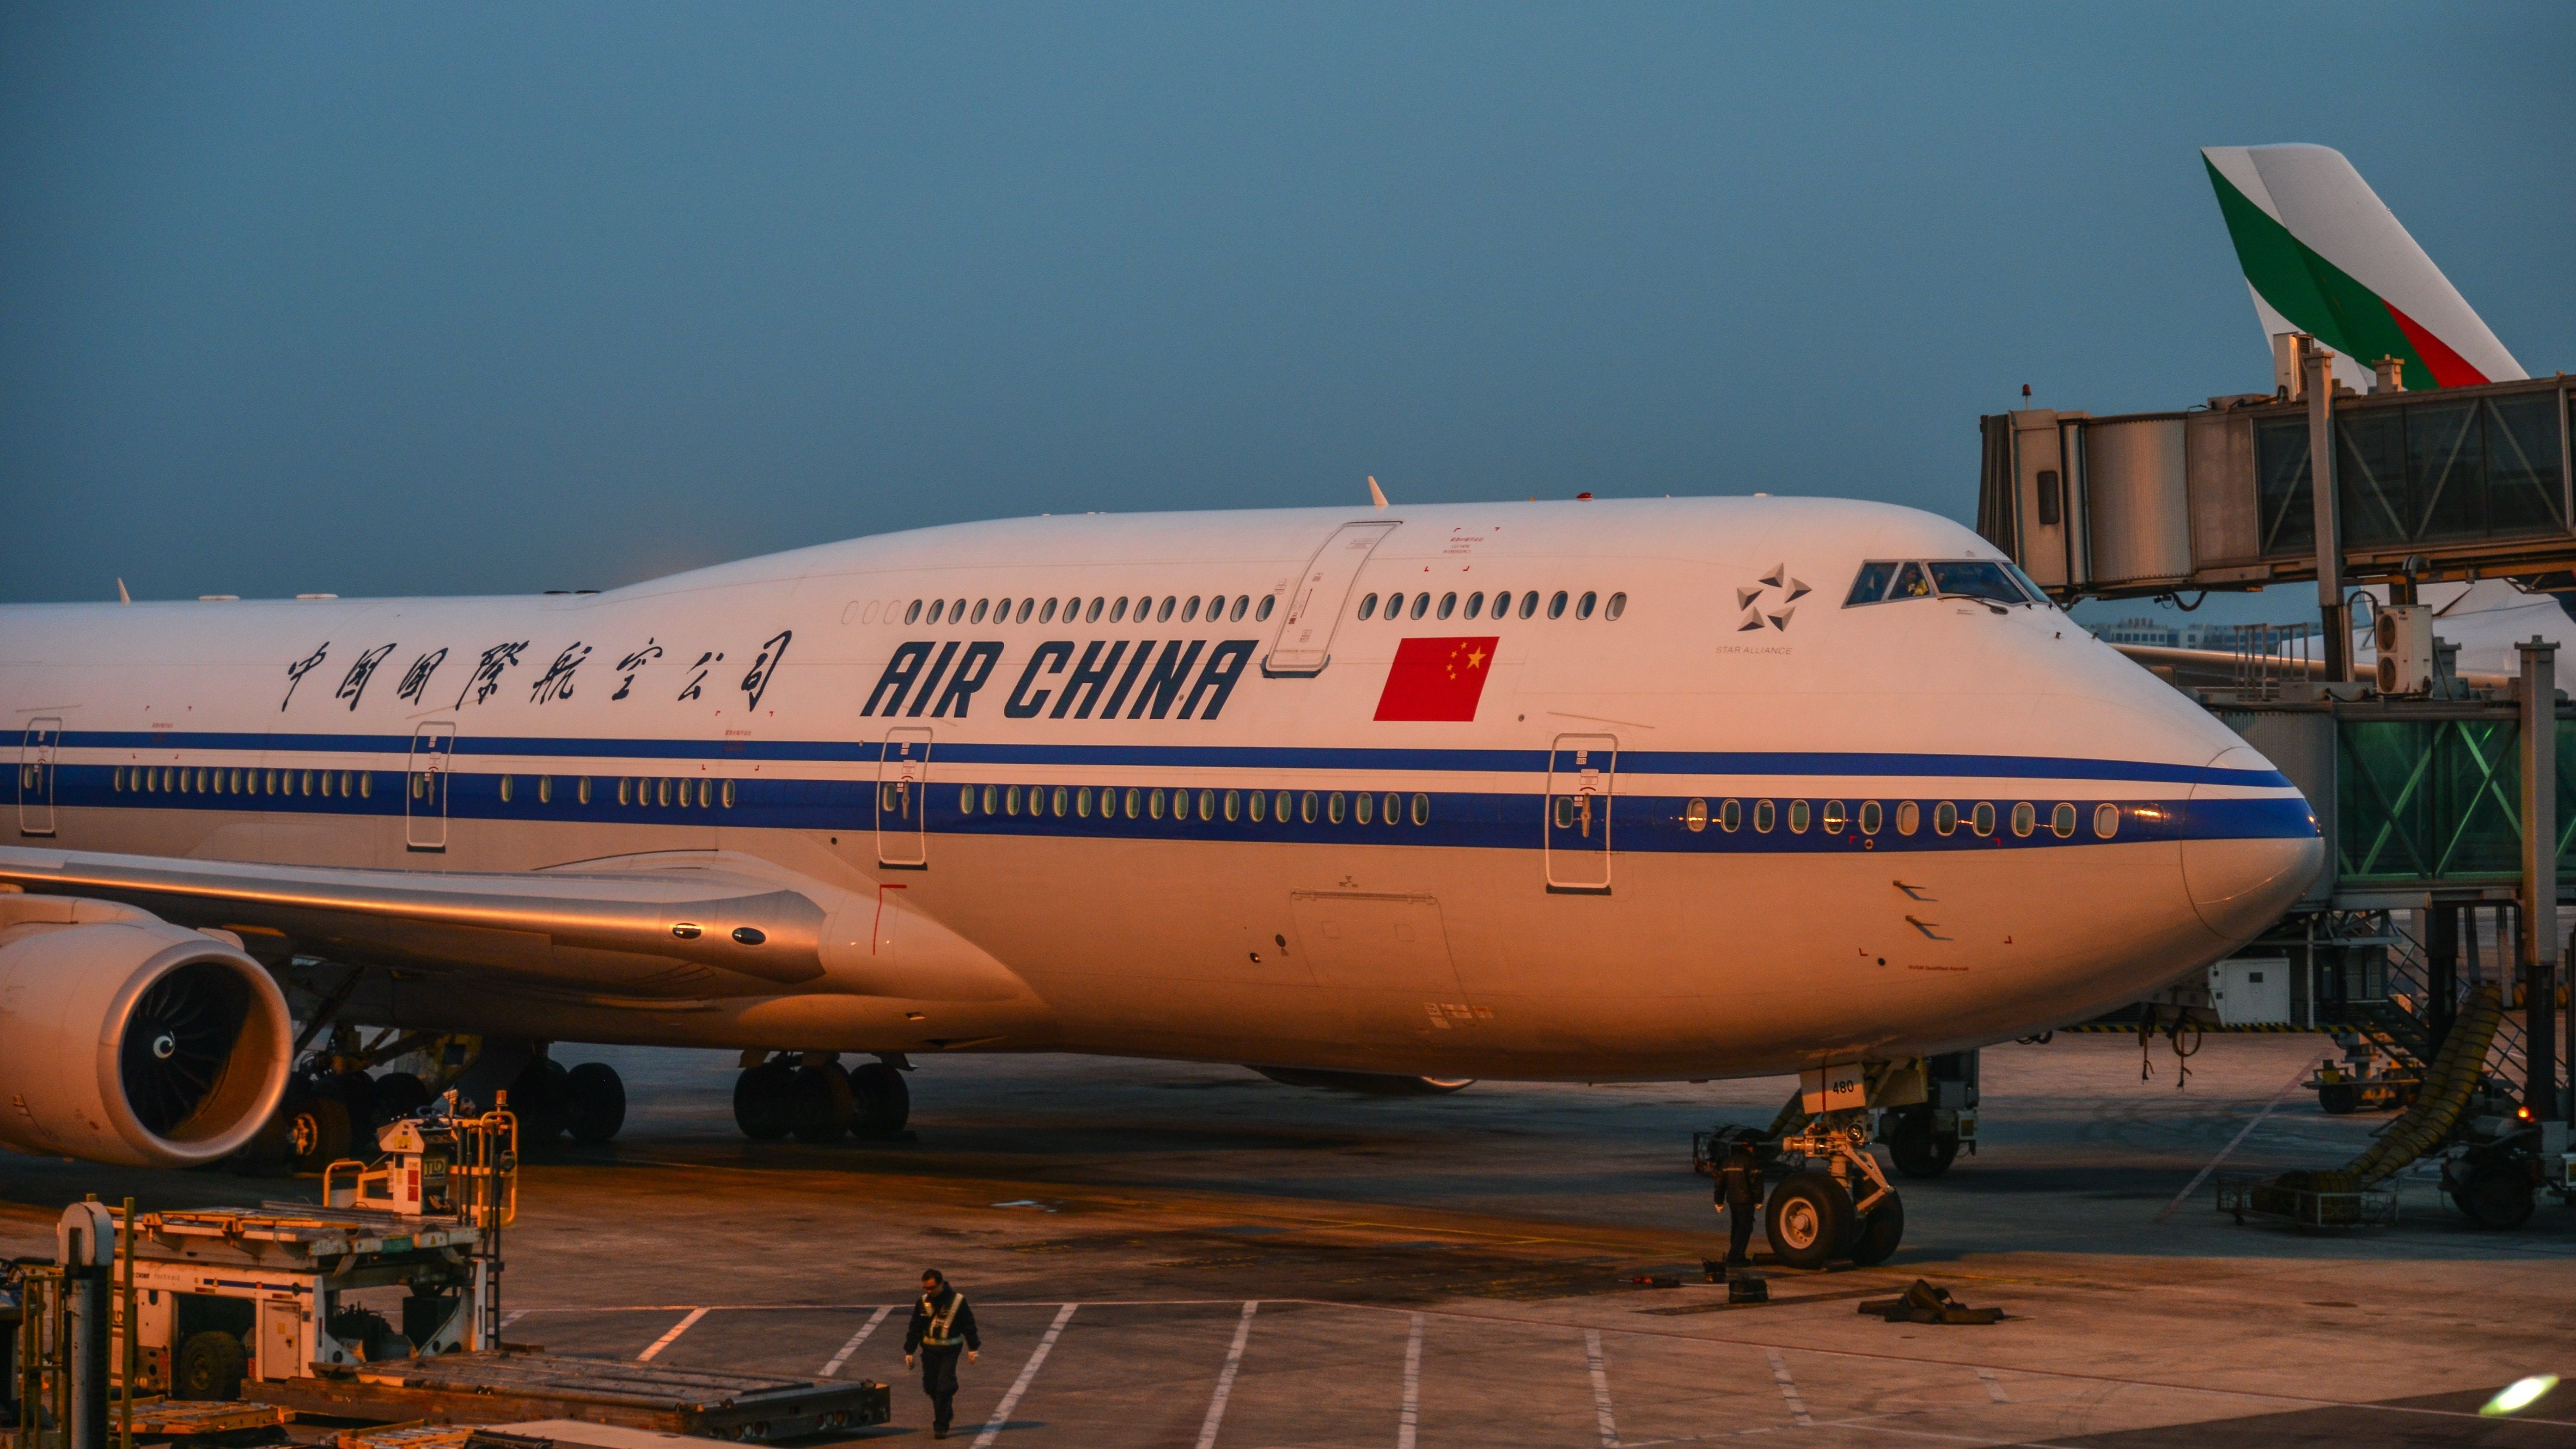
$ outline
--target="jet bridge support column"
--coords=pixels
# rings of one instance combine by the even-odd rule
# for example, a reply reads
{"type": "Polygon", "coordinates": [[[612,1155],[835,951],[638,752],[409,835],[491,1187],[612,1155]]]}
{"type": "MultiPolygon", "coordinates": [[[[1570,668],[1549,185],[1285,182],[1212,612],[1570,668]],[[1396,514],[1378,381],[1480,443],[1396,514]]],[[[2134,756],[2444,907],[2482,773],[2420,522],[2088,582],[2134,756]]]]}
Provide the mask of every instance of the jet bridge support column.
{"type": "Polygon", "coordinates": [[[2525,980],[2527,1073],[2524,1102],[2537,1120],[2562,1120],[2556,1085],[2555,993],[2559,946],[2557,925],[2556,694],[2554,682],[2554,645],[2537,636],[2516,646],[2520,655],[2522,868],[2519,921],[2525,980]]]}
{"type": "Polygon", "coordinates": [[[2314,520],[2318,596],[2322,617],[2322,662],[2327,682],[2348,682],[2351,678],[2351,635],[2343,593],[2343,555],[2335,474],[2335,436],[2332,415],[2334,353],[2309,336],[2299,337],[2309,420],[2309,452],[2314,520]]]}
{"type": "Polygon", "coordinates": [[[2428,1049],[2437,1054],[2455,1019],[2458,996],[2458,974],[2461,910],[2457,904],[2430,903],[2424,913],[2424,941],[2426,957],[2426,1000],[2424,1008],[2429,1035],[2428,1049]]]}

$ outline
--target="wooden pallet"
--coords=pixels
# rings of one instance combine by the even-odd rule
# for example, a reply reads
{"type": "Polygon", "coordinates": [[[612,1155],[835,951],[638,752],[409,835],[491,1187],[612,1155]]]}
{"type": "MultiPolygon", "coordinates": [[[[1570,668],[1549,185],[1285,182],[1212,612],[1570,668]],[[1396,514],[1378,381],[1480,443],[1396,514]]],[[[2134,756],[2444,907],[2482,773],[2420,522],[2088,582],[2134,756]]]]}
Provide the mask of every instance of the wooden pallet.
{"type": "Polygon", "coordinates": [[[645,1362],[535,1353],[476,1353],[317,1368],[316,1377],[244,1384],[245,1396],[310,1413],[347,1418],[483,1424],[560,1419],[729,1438],[782,1438],[885,1423],[892,1417],[888,1387],[867,1381],[826,1382],[682,1368],[645,1362]]]}
{"type": "MultiPolygon", "coordinates": [[[[132,1412],[133,1431],[138,1438],[167,1439],[198,1439],[279,1429],[294,1417],[290,1411],[269,1403],[237,1401],[202,1401],[138,1398],[132,1412]]],[[[111,1401],[110,1412],[111,1430],[115,1425],[117,1408],[111,1401]]]]}
{"type": "Polygon", "coordinates": [[[334,1438],[334,1449],[460,1449],[474,1432],[474,1426],[410,1422],[378,1426],[370,1429],[344,1431],[334,1438]]]}

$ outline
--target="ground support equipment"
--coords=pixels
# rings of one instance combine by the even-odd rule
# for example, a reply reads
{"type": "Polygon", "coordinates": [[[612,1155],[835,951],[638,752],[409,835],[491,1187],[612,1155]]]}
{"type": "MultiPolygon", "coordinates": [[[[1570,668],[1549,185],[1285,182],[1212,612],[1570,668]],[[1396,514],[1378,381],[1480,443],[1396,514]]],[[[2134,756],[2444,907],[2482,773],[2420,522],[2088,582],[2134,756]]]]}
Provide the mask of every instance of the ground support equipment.
{"type": "Polygon", "coordinates": [[[2411,1107],[2420,1097],[2426,1074],[2422,1066],[2378,1049],[2352,1033],[2338,1038],[2347,1043],[2345,1064],[2340,1065],[2332,1058],[2323,1059],[2302,1086],[2317,1093],[2320,1110],[2330,1115],[2346,1115],[2356,1111],[2411,1107]]]}
{"type": "Polygon", "coordinates": [[[2306,1232],[2373,1226],[2393,1226],[2398,1220],[2398,1192],[2394,1181],[2364,1182],[2350,1172],[2297,1172],[2274,1175],[2222,1174],[2217,1179],[2216,1205],[2242,1225],[2249,1216],[2280,1221],[2306,1232]]]}

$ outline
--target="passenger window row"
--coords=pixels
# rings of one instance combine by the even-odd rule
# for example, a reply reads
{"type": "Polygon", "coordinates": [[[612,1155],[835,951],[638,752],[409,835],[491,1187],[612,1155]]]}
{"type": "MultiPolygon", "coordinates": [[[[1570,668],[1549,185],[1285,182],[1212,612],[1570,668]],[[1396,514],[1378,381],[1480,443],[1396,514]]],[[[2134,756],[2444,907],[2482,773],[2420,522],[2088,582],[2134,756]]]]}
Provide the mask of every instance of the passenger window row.
{"type": "MultiPolygon", "coordinates": [[[[620,777],[614,783],[615,803],[621,807],[734,808],[738,798],[736,780],[707,778],[685,779],[642,777],[620,777]]],[[[594,780],[587,777],[567,777],[563,787],[574,802],[587,807],[594,799],[594,780]]],[[[532,777],[535,804],[553,804],[558,788],[556,776],[532,777]]],[[[514,803],[523,791],[518,777],[503,774],[498,781],[498,796],[503,803],[514,803]]],[[[430,775],[415,775],[415,798],[427,797],[430,775]]]]}
{"type": "Polygon", "coordinates": [[[115,767],[112,788],[119,793],[147,793],[235,795],[282,797],[371,798],[372,773],[360,771],[250,769],[230,767],[163,767],[115,767]]]}
{"type": "MultiPolygon", "coordinates": [[[[1076,597],[1062,598],[979,599],[913,600],[903,614],[903,624],[986,623],[988,616],[994,624],[1039,622],[1097,622],[1124,623],[1131,615],[1131,600],[1125,597],[1076,597]]],[[[1205,619],[1208,623],[1244,621],[1248,612],[1255,622],[1268,620],[1275,608],[1276,596],[1263,596],[1256,602],[1251,595],[1166,596],[1157,601],[1151,594],[1132,599],[1132,617],[1138,622],[1171,622],[1176,616],[1184,624],[1205,619]]]]}
{"type": "MultiPolygon", "coordinates": [[[[1785,814],[1788,832],[1801,835],[1820,823],[1824,835],[1842,835],[1851,829],[1864,836],[1877,836],[1885,826],[1888,812],[1879,800],[1864,800],[1853,807],[1840,800],[1789,800],[1784,808],[1767,797],[1751,802],[1750,825],[1755,833],[1771,833],[1785,814]]],[[[1942,801],[1932,804],[1932,828],[1937,835],[1950,836],[1964,826],[1978,837],[1993,837],[1998,827],[1998,808],[1994,802],[1974,802],[1964,809],[1956,802],[1942,801]]],[[[1720,801],[1714,813],[1705,798],[1691,798],[1684,807],[1683,824],[1692,832],[1704,832],[1713,821],[1721,831],[1732,833],[1745,828],[1748,812],[1744,801],[1731,798],[1720,801]]],[[[2059,802],[2051,809],[2044,828],[2059,839],[2071,838],[2077,833],[2080,811],[2072,802],[2059,802]]],[[[2029,837],[2042,828],[2036,804],[2023,801],[2010,806],[2009,827],[2015,837],[2029,837]]],[[[1907,837],[1919,833],[1923,809],[1917,801],[1897,801],[1893,811],[1896,833],[1907,837]]],[[[2120,807],[2107,802],[2094,807],[2091,827],[2098,838],[2111,840],[2118,832],[2120,807]]]]}
{"type": "MultiPolygon", "coordinates": [[[[1430,590],[1412,594],[1397,591],[1384,596],[1383,618],[1391,622],[1407,616],[1418,621],[1434,611],[1434,598],[1430,590]]],[[[1473,621],[1483,610],[1487,618],[1500,622],[1515,611],[1512,591],[1498,591],[1491,596],[1489,612],[1487,593],[1476,590],[1465,595],[1463,617],[1473,621]]],[[[1571,604],[1577,620],[1589,620],[1598,608],[1604,620],[1615,621],[1623,616],[1627,601],[1625,592],[1612,593],[1604,604],[1595,592],[1587,591],[1571,604]]],[[[1436,617],[1445,621],[1460,610],[1461,596],[1455,590],[1442,593],[1436,603],[1436,617]]],[[[1527,590],[1520,596],[1516,613],[1521,620],[1535,617],[1541,605],[1541,593],[1527,590]]],[[[1557,590],[1546,600],[1547,618],[1560,618],[1569,610],[1569,591],[1557,590]]],[[[1372,591],[1363,597],[1357,608],[1357,618],[1363,621],[1379,616],[1380,595],[1372,591]]]]}
{"type": "MultiPolygon", "coordinates": [[[[1137,819],[1215,822],[1343,823],[1428,825],[1432,816],[1430,795],[1398,793],[1236,790],[1099,787],[1096,800],[1093,787],[994,785],[962,785],[959,795],[960,815],[1090,819],[1137,819]]],[[[883,809],[900,811],[899,784],[884,785],[883,809]]]]}

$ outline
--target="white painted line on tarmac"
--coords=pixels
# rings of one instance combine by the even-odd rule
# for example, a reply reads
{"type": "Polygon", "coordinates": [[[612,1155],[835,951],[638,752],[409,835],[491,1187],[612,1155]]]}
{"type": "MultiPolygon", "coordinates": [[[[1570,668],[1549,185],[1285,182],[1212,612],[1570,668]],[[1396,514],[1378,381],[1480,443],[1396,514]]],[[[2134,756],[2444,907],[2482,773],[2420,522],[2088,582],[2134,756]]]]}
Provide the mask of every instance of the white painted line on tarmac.
{"type": "Polygon", "coordinates": [[[1597,1421],[1602,1449],[1619,1449],[1620,1442],[1613,1413],[1601,1335],[1598,1330],[1586,1330],[1585,1337],[1587,1358],[1596,1410],[1597,1421]]]}
{"type": "Polygon", "coordinates": [[[1775,1350],[1765,1350],[1780,1392],[1790,1411],[1795,1424],[1803,1428],[1814,1427],[1814,1421],[1798,1390],[1781,1354],[1775,1350]]]}
{"type": "Polygon", "coordinates": [[[2000,1404],[2012,1403],[1993,1370],[1981,1368],[1977,1370],[1977,1376],[1981,1381],[1991,1401],[2000,1404]]]}
{"type": "Polygon", "coordinates": [[[820,1371],[820,1377],[834,1377],[855,1352],[892,1311],[890,1307],[882,1306],[877,1308],[862,1327],[850,1338],[820,1371]]]}
{"type": "Polygon", "coordinates": [[[638,1356],[638,1361],[651,1361],[705,1316],[711,1310],[705,1306],[692,1309],[677,1323],[638,1356]]]}
{"type": "Polygon", "coordinates": [[[2162,1222],[2171,1216],[2236,1149],[2252,1131],[2273,1113],[2290,1092],[2299,1088],[2311,1069],[2304,1062],[2301,1068],[2229,1142],[2151,1221],[2162,1222]]]}
{"type": "Polygon", "coordinates": [[[1080,1305],[1067,1302],[1060,1310],[974,1443],[973,1449],[990,1449],[1016,1405],[1031,1383],[1066,1325],[1080,1305]]]}
{"type": "Polygon", "coordinates": [[[506,1329],[528,1313],[527,1309],[521,1309],[506,1313],[500,1321],[500,1327],[506,1329]]]}
{"type": "Polygon", "coordinates": [[[1213,1449],[1241,1359],[1245,1351],[1259,1300],[1247,1300],[1243,1305],[1240,1319],[1196,1444],[1196,1449],[1213,1449]]]}
{"type": "Polygon", "coordinates": [[[1398,1449],[1416,1449],[1419,1415],[1420,1364],[1426,1317],[1420,1312],[1411,1313],[1403,1379],[1403,1395],[1397,1443],[1398,1449]]]}

